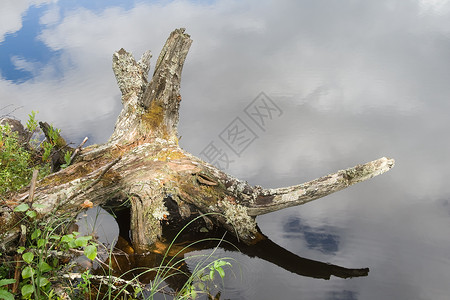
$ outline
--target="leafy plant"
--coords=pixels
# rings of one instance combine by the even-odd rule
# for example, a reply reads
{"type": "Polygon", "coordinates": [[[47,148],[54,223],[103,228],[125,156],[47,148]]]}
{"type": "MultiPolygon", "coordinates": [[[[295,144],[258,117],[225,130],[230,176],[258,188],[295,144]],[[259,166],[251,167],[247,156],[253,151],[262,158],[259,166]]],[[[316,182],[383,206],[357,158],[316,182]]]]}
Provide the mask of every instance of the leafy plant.
{"type": "MultiPolygon", "coordinates": [[[[40,222],[37,217],[36,208],[42,208],[41,205],[33,203],[32,207],[25,203],[22,203],[15,208],[13,212],[25,215],[21,222],[22,231],[27,233],[27,238],[26,245],[18,248],[17,253],[21,255],[22,260],[24,264],[21,271],[21,284],[20,291],[22,299],[51,299],[55,297],[55,293],[53,289],[52,282],[56,277],[61,266],[57,259],[52,258],[51,251],[66,251],[70,249],[78,249],[84,247],[84,255],[93,261],[97,255],[97,244],[92,241],[92,236],[80,236],[79,232],[74,232],[62,235],[65,223],[64,219],[56,218],[47,222],[40,222]]],[[[0,300],[12,293],[2,288],[0,284],[0,300]]],[[[13,279],[3,279],[6,281],[0,281],[4,285],[12,283],[13,279]]]]}
{"type": "Polygon", "coordinates": [[[70,151],[66,151],[64,157],[64,159],[65,163],[61,165],[61,169],[62,167],[63,169],[69,166],[71,162],[71,160],[72,152],[70,151]]]}
{"type": "Polygon", "coordinates": [[[225,266],[232,267],[231,263],[223,259],[219,258],[200,268],[199,269],[195,268],[196,270],[188,281],[185,285],[181,293],[181,297],[185,298],[189,298],[196,299],[200,292],[204,293],[208,292],[208,288],[207,284],[210,282],[214,282],[215,278],[215,274],[218,273],[221,279],[223,280],[225,276],[225,272],[223,268],[225,266]]]}
{"type": "Polygon", "coordinates": [[[29,168],[30,158],[30,153],[23,148],[18,139],[17,133],[12,131],[10,126],[8,124],[4,125],[0,125],[0,195],[4,195],[4,194],[17,191],[31,180],[32,169],[29,168]]]}
{"type": "Polygon", "coordinates": [[[31,134],[35,132],[36,131],[38,127],[38,123],[36,119],[36,111],[32,111],[28,116],[29,116],[29,118],[27,122],[26,126],[28,130],[31,134]]]}
{"type": "Polygon", "coordinates": [[[216,272],[223,279],[225,275],[224,266],[231,267],[232,265],[229,261],[234,259],[227,257],[213,257],[220,243],[230,243],[223,239],[211,238],[204,239],[193,242],[180,249],[170,260],[166,261],[169,252],[176,240],[188,226],[198,219],[208,215],[216,214],[218,213],[209,213],[207,214],[198,216],[183,227],[174,238],[169,246],[159,267],[155,268],[157,273],[150,287],[150,295],[149,299],[153,299],[156,294],[163,291],[164,281],[173,276],[180,275],[188,276],[186,282],[181,290],[177,294],[175,299],[196,299],[199,294],[208,294],[208,284],[215,282],[216,272]],[[175,260],[178,256],[189,248],[194,246],[199,243],[217,241],[218,245],[209,255],[202,254],[193,256],[179,260],[175,260]],[[179,265],[193,259],[197,259],[191,274],[187,274],[180,270],[179,265]]]}
{"type": "MultiPolygon", "coordinates": [[[[34,134],[39,131],[38,124],[36,117],[36,112],[32,111],[27,122],[26,127],[29,132],[29,138],[25,141],[21,141],[17,133],[11,130],[10,124],[0,125],[0,197],[15,192],[30,183],[33,168],[39,169],[39,179],[49,174],[51,170],[50,164],[50,158],[52,151],[59,142],[59,137],[60,130],[50,126],[48,134],[50,139],[40,142],[36,139],[30,139],[34,134]]],[[[70,154],[66,152],[65,160],[67,164],[70,160],[70,154]]]]}
{"type": "Polygon", "coordinates": [[[51,124],[49,127],[48,133],[49,141],[53,146],[57,146],[58,144],[58,140],[60,135],[60,129],[54,128],[51,124]]]}
{"type": "MultiPolygon", "coordinates": [[[[175,299],[195,299],[201,294],[210,294],[209,286],[215,282],[218,276],[222,281],[226,273],[226,268],[232,267],[231,258],[223,257],[214,257],[217,247],[209,254],[195,255],[180,260],[176,258],[188,248],[202,242],[216,240],[219,244],[226,241],[222,239],[206,239],[193,242],[181,249],[169,259],[169,253],[177,238],[190,223],[180,231],[169,246],[160,265],[156,267],[129,271],[136,275],[130,282],[110,275],[105,276],[106,280],[98,282],[98,277],[92,275],[89,270],[81,274],[80,280],[74,289],[69,290],[70,297],[90,299],[97,293],[96,299],[118,299],[123,296],[124,291],[130,288],[134,288],[134,295],[128,293],[134,299],[138,298],[153,299],[159,292],[164,292],[165,286],[164,282],[173,276],[181,274],[188,277],[183,288],[175,295],[175,299]],[[138,277],[148,272],[155,272],[156,276],[148,288],[140,283],[138,277]],[[179,267],[188,260],[194,263],[192,273],[183,273],[179,267]],[[103,284],[107,290],[106,294],[98,294],[97,292],[103,284]],[[95,285],[95,291],[91,290],[95,285]]],[[[83,252],[85,256],[92,260],[97,258],[98,245],[93,242],[92,236],[82,236],[77,232],[73,232],[62,234],[65,222],[59,219],[44,223],[39,221],[35,209],[43,207],[36,204],[30,206],[24,203],[17,206],[14,211],[24,216],[21,226],[27,226],[27,242],[25,247],[19,247],[17,251],[20,255],[24,264],[21,271],[21,282],[20,291],[22,299],[57,299],[53,284],[62,270],[58,260],[52,259],[53,251],[65,252],[71,249],[77,249],[84,248],[83,252]]],[[[12,278],[0,283],[0,299],[10,300],[12,295],[4,286],[13,282],[12,278]]],[[[112,249],[109,249],[109,273],[111,268],[112,254],[112,249]]]]}
{"type": "Polygon", "coordinates": [[[87,270],[81,274],[81,282],[78,283],[77,288],[81,293],[86,295],[90,294],[91,290],[91,281],[92,275],[90,272],[90,270],[87,270]]]}
{"type": "Polygon", "coordinates": [[[15,279],[0,279],[0,299],[10,300],[14,300],[14,295],[7,290],[7,285],[15,283],[15,279]]]}
{"type": "Polygon", "coordinates": [[[44,151],[43,155],[42,156],[42,161],[44,162],[48,162],[52,151],[54,147],[53,144],[47,141],[43,141],[42,144],[42,148],[44,151]]]}
{"type": "MultiPolygon", "coordinates": [[[[27,234],[26,245],[17,249],[22,262],[20,290],[22,299],[51,299],[56,298],[53,283],[58,277],[58,273],[61,268],[58,259],[53,258],[51,253],[83,248],[83,255],[92,260],[96,259],[98,252],[98,244],[94,242],[92,236],[81,236],[78,232],[64,233],[65,218],[57,218],[47,217],[45,222],[40,221],[36,210],[40,205],[22,203],[13,210],[21,217],[19,224],[27,234]]],[[[41,142],[30,139],[23,144],[19,139],[17,134],[7,124],[0,126],[0,198],[18,190],[28,184],[34,167],[39,168],[39,178],[49,174],[50,170],[49,162],[53,149],[59,146],[59,130],[50,126],[47,140],[41,142]],[[40,161],[36,167],[36,160],[40,161]]],[[[125,285],[122,290],[126,289],[130,283],[134,290],[134,297],[142,297],[143,290],[149,290],[138,282],[138,277],[147,272],[155,272],[156,276],[150,286],[150,299],[159,292],[164,290],[164,281],[178,274],[183,274],[189,277],[184,287],[177,295],[177,299],[195,299],[201,293],[208,293],[208,285],[216,280],[217,274],[224,279],[226,267],[231,267],[230,258],[223,257],[217,258],[212,256],[215,250],[209,255],[196,256],[202,258],[194,267],[192,273],[186,274],[179,270],[179,266],[188,259],[174,259],[187,248],[204,241],[211,241],[212,239],[201,240],[191,243],[179,251],[176,255],[169,259],[168,253],[177,238],[186,227],[203,216],[199,216],[184,227],[180,231],[169,246],[160,265],[156,267],[131,271],[140,273],[125,285]]],[[[12,270],[12,263],[9,270],[4,271],[5,266],[1,266],[0,283],[0,298],[9,300],[15,297],[6,287],[16,281],[8,277],[12,270]]],[[[76,289],[85,296],[91,295],[91,291],[93,276],[88,271],[81,274],[81,280],[76,289]]],[[[31,135],[39,130],[34,110],[30,115],[26,126],[31,135]]],[[[107,298],[112,298],[112,291],[117,291],[115,277],[109,276],[107,284],[108,292],[107,298]]],[[[66,167],[70,164],[71,152],[67,151],[64,156],[65,164],[61,167],[66,167]]],[[[225,241],[216,238],[219,244],[225,241]]],[[[121,294],[116,292],[115,299],[121,294]]],[[[110,265],[112,257],[110,253],[110,265]]]]}

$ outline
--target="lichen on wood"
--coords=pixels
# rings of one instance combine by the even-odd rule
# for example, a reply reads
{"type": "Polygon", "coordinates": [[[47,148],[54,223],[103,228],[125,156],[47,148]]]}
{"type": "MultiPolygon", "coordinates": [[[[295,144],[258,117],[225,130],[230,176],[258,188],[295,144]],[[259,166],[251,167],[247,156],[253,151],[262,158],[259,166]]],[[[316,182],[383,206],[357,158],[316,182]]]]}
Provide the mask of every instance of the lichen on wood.
{"type": "MultiPolygon", "coordinates": [[[[127,202],[131,207],[131,220],[132,242],[136,250],[144,252],[160,239],[163,231],[165,216],[173,217],[166,204],[167,199],[173,200],[180,227],[188,221],[198,215],[211,213],[205,221],[204,227],[216,226],[224,228],[248,245],[260,242],[265,237],[258,231],[255,216],[306,203],[388,171],[394,164],[393,159],[383,158],[329,175],[295,186],[276,189],[265,189],[259,186],[253,186],[226,173],[183,150],[178,144],[177,126],[179,117],[181,73],[192,41],[184,29],[177,29],[170,34],[159,56],[151,80],[147,78],[150,66],[150,52],[146,52],[138,62],[124,48],[113,54],[113,68],[122,96],[123,109],[118,117],[113,133],[107,143],[82,149],[69,167],[38,181],[34,201],[45,206],[42,215],[52,211],[74,215],[83,208],[81,204],[88,199],[98,206],[122,205],[127,202]]],[[[25,190],[12,199],[18,203],[27,199],[28,195],[25,190]]],[[[6,225],[11,217],[5,213],[0,212],[6,225]]]]}
{"type": "Polygon", "coordinates": [[[227,200],[223,200],[218,203],[219,207],[223,207],[223,212],[227,223],[229,223],[236,232],[236,237],[246,240],[254,240],[258,232],[255,219],[248,214],[247,207],[237,204],[233,204],[227,200]]]}

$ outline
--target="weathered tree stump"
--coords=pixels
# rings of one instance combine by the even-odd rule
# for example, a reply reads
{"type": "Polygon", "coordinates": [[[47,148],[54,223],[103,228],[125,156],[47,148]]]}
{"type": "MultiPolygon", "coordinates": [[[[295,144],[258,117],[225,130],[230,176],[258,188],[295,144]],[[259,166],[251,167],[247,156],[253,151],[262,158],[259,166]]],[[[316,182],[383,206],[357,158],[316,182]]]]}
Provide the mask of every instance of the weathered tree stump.
{"type": "MultiPolygon", "coordinates": [[[[39,211],[43,217],[50,212],[77,214],[85,200],[90,200],[96,205],[112,207],[128,201],[131,205],[131,221],[132,243],[137,251],[146,251],[161,237],[164,221],[174,215],[174,210],[169,210],[166,203],[170,201],[176,203],[176,215],[179,221],[191,218],[199,213],[214,213],[205,218],[206,224],[223,227],[247,245],[255,244],[265,238],[258,230],[255,220],[256,216],[311,201],[388,171],[394,164],[393,159],[383,158],[331,174],[312,181],[295,186],[268,190],[258,186],[252,186],[225,173],[180,148],[178,144],[177,128],[181,98],[180,85],[182,68],[192,41],[183,29],[176,29],[170,35],[156,63],[152,79],[148,82],[151,54],[147,51],[137,63],[131,54],[122,49],[113,54],[113,68],[122,96],[123,109],[118,118],[113,134],[106,144],[91,146],[82,150],[70,166],[39,181],[34,196],[34,201],[46,206],[39,211]]],[[[27,191],[16,196],[17,202],[26,201],[27,191]]],[[[9,224],[8,216],[3,214],[3,224],[9,224]]]]}

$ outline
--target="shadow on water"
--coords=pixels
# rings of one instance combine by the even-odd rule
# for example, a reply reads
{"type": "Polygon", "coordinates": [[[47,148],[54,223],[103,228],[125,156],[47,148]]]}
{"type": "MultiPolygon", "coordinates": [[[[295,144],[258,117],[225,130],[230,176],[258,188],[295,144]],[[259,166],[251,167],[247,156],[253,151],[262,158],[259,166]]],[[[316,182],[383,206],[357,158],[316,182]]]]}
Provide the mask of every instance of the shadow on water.
{"type": "MultiPolygon", "coordinates": [[[[365,268],[353,269],[305,258],[289,251],[272,241],[267,237],[253,245],[247,245],[237,240],[234,236],[215,226],[211,230],[206,230],[207,224],[203,218],[199,218],[179,234],[173,244],[170,244],[179,232],[176,226],[172,226],[168,219],[163,227],[163,238],[153,246],[151,250],[144,254],[137,254],[133,249],[129,233],[130,215],[130,210],[126,208],[113,212],[115,218],[108,214],[102,209],[102,220],[96,220],[97,225],[111,230],[99,230],[92,227],[99,241],[111,239],[102,237],[102,232],[106,234],[117,226],[114,249],[109,270],[105,271],[105,268],[97,268],[95,273],[99,274],[103,272],[129,280],[137,277],[142,284],[148,284],[155,279],[156,271],[144,271],[170,262],[171,266],[176,266],[176,271],[164,282],[171,291],[179,291],[192,273],[184,256],[191,252],[219,248],[229,251],[238,252],[252,258],[259,258],[295,274],[308,277],[328,280],[332,276],[343,278],[359,277],[368,275],[369,269],[365,268]],[[192,242],[202,240],[198,243],[192,242]]],[[[305,240],[309,243],[312,248],[318,248],[329,253],[335,252],[337,248],[338,238],[332,234],[322,233],[316,233],[309,227],[301,223],[300,219],[292,218],[285,223],[285,231],[287,235],[303,232],[305,240]]],[[[79,222],[80,232],[83,232],[83,224],[88,224],[89,220],[86,216],[93,215],[89,211],[96,210],[99,215],[96,207],[81,215],[79,222]]],[[[100,257],[106,261],[108,257],[100,257]]]]}

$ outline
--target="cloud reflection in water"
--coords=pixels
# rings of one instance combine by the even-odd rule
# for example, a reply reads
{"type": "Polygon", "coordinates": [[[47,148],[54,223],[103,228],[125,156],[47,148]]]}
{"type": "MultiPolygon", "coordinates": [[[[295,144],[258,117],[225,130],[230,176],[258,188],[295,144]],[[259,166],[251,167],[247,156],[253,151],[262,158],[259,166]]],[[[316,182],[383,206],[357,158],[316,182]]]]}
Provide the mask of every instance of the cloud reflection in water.
{"type": "Polygon", "coordinates": [[[58,126],[69,140],[77,144],[88,134],[92,143],[104,143],[112,132],[115,120],[121,108],[120,96],[111,67],[111,53],[123,47],[138,57],[148,48],[157,56],[170,30],[185,26],[194,41],[183,70],[180,130],[181,145],[196,155],[261,91],[283,106],[284,113],[240,158],[229,172],[252,183],[272,187],[299,183],[385,155],[396,158],[397,166],[387,174],[316,202],[258,218],[263,231],[283,246],[294,242],[284,236],[283,226],[295,217],[303,221],[289,225],[304,232],[306,246],[300,250],[316,255],[326,255],[331,261],[345,265],[369,265],[372,273],[363,280],[333,281],[333,286],[288,275],[265,264],[254,264],[247,274],[260,289],[250,291],[255,298],[273,294],[265,274],[275,272],[284,286],[286,298],[299,296],[299,289],[312,298],[356,298],[364,299],[413,298],[423,294],[435,299],[447,299],[450,258],[446,250],[450,245],[450,237],[443,229],[450,227],[450,216],[441,199],[449,199],[450,142],[448,138],[450,102],[450,74],[449,1],[255,1],[116,1],[104,6],[86,6],[88,2],[15,0],[6,2],[0,11],[0,50],[2,54],[0,86],[0,108],[10,104],[24,107],[15,114],[24,119],[31,110],[39,110],[39,118],[58,126]],[[28,21],[35,25],[24,50],[13,41],[21,38],[21,29],[26,30],[28,21]]]}

